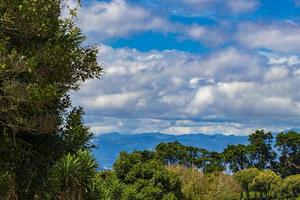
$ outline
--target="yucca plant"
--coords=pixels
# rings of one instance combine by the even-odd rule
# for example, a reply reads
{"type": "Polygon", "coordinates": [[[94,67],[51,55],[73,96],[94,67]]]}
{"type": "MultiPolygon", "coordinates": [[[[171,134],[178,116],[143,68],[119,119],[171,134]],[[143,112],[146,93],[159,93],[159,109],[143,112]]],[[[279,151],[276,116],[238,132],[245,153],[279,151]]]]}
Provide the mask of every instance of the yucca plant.
{"type": "Polygon", "coordinates": [[[86,199],[87,193],[92,192],[90,188],[93,188],[94,179],[96,175],[97,164],[95,160],[89,151],[80,151],[74,155],[68,154],[62,157],[57,163],[54,167],[51,177],[51,181],[55,189],[55,199],[66,200],[81,200],[86,199]]]}
{"type": "Polygon", "coordinates": [[[105,194],[104,199],[107,200],[121,200],[123,195],[123,191],[125,187],[125,184],[120,181],[116,176],[112,175],[112,176],[108,178],[103,186],[103,189],[105,194]]]}
{"type": "Polygon", "coordinates": [[[92,200],[100,200],[104,199],[104,191],[103,193],[104,187],[104,183],[102,178],[97,174],[96,177],[95,177],[90,185],[89,189],[88,190],[87,198],[85,199],[92,200]]]}

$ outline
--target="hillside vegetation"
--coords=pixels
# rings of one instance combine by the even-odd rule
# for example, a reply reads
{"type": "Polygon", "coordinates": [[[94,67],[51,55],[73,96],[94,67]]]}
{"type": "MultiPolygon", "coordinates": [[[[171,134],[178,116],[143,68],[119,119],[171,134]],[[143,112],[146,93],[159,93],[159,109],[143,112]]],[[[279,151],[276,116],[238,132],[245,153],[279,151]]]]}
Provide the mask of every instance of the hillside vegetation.
{"type": "Polygon", "coordinates": [[[70,10],[70,18],[64,20],[61,15],[65,2],[58,0],[0,0],[0,194],[0,199],[9,200],[174,200],[259,199],[300,199],[300,134],[292,131],[278,134],[275,139],[276,147],[272,146],[274,138],[270,132],[259,130],[249,136],[249,145],[230,145],[222,152],[216,152],[193,146],[185,146],[178,142],[164,143],[159,144],[154,151],[138,151],[130,153],[122,152],[110,171],[99,171],[97,162],[90,152],[94,147],[91,141],[93,136],[88,127],[83,124],[83,109],[73,107],[69,95],[71,91],[78,90],[81,83],[88,79],[100,77],[102,69],[96,62],[97,49],[84,46],[84,37],[75,23],[76,10],[70,10]]]}

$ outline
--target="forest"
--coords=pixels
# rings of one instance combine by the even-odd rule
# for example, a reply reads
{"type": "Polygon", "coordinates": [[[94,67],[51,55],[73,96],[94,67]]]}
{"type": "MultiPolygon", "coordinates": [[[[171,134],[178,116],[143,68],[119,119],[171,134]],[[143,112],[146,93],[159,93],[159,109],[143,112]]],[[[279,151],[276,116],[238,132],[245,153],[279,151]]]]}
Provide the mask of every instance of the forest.
{"type": "Polygon", "coordinates": [[[258,199],[300,199],[300,134],[292,131],[274,135],[270,132],[258,130],[249,136],[249,145],[230,145],[222,152],[212,152],[198,147],[186,146],[176,142],[160,144],[152,151],[121,152],[112,170],[100,171],[91,151],[94,147],[92,133],[83,120],[84,110],[73,106],[70,97],[70,92],[79,90],[80,84],[89,79],[102,77],[103,68],[97,64],[97,48],[85,45],[85,37],[76,25],[76,10],[71,10],[68,18],[61,17],[66,2],[59,0],[0,0],[0,195],[0,199],[9,200],[45,200],[49,199],[68,200],[177,200],[258,199]]]}

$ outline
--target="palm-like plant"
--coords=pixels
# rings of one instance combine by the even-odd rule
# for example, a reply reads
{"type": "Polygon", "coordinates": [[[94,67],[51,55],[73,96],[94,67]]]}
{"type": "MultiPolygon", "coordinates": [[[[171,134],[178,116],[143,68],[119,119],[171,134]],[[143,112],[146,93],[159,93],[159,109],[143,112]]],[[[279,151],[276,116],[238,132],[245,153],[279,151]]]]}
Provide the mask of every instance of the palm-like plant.
{"type": "Polygon", "coordinates": [[[53,168],[53,172],[51,178],[53,183],[56,188],[56,199],[65,200],[80,200],[85,198],[89,191],[92,187],[93,182],[96,175],[97,164],[95,160],[89,151],[80,151],[74,155],[68,154],[62,157],[53,168]]]}
{"type": "Polygon", "coordinates": [[[104,190],[105,195],[104,198],[106,200],[121,200],[123,195],[123,191],[125,186],[125,184],[121,182],[115,176],[111,176],[106,182],[103,188],[104,190]]]}

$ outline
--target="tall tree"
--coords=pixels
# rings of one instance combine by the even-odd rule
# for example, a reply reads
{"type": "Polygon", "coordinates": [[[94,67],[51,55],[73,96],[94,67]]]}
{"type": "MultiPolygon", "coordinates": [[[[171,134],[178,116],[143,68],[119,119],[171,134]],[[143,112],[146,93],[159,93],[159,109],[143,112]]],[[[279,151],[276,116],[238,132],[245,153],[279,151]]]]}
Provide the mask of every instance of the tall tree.
{"type": "Polygon", "coordinates": [[[171,165],[178,164],[183,165],[187,167],[193,167],[198,165],[198,159],[200,155],[199,149],[195,147],[190,146],[186,146],[182,144],[177,141],[173,142],[167,143],[161,143],[157,145],[155,149],[156,151],[156,157],[167,165],[171,165]]]}
{"type": "Polygon", "coordinates": [[[238,144],[240,145],[230,145],[225,148],[223,152],[224,162],[229,165],[230,171],[231,169],[234,173],[235,172],[245,169],[251,165],[250,155],[249,154],[248,147],[244,145],[238,144]]]}
{"type": "Polygon", "coordinates": [[[165,164],[169,165],[178,164],[183,161],[184,158],[186,154],[186,150],[184,145],[183,145],[177,141],[174,142],[164,143],[162,143],[158,144],[155,149],[156,150],[157,158],[164,162],[165,164]]]}
{"type": "Polygon", "coordinates": [[[199,167],[200,168],[202,169],[204,173],[207,173],[220,172],[225,170],[224,161],[221,153],[220,153],[213,151],[209,151],[205,149],[200,149],[201,155],[198,159],[199,167]]]}
{"type": "Polygon", "coordinates": [[[280,156],[279,161],[280,159],[279,167],[279,171],[285,176],[291,175],[298,174],[300,173],[300,134],[296,132],[292,131],[290,131],[286,133],[281,133],[277,135],[276,140],[276,147],[277,145],[279,152],[280,150],[280,156]]]}
{"type": "Polygon", "coordinates": [[[275,163],[276,154],[274,150],[272,148],[273,136],[271,132],[266,132],[263,130],[256,130],[255,132],[250,135],[248,139],[250,143],[248,148],[249,148],[250,153],[251,157],[252,165],[260,169],[265,169],[272,168],[275,163]]]}
{"type": "Polygon", "coordinates": [[[47,188],[47,181],[50,169],[61,156],[68,152],[74,152],[83,147],[90,136],[89,132],[81,123],[80,119],[81,111],[68,112],[72,107],[68,94],[71,90],[78,90],[80,82],[90,78],[99,77],[102,69],[97,65],[96,58],[97,49],[92,47],[85,47],[83,43],[85,39],[80,30],[74,23],[75,16],[73,11],[70,19],[61,19],[62,6],[65,2],[58,0],[0,0],[0,155],[6,155],[0,157],[0,168],[8,172],[18,199],[33,199],[34,196],[47,188]],[[75,132],[75,136],[70,136],[75,132]],[[78,125],[74,126],[75,121],[78,125]]]}

